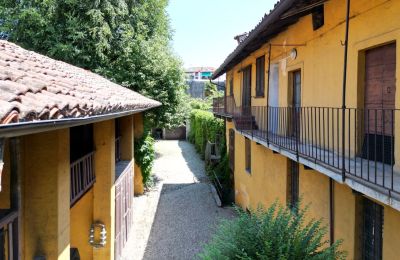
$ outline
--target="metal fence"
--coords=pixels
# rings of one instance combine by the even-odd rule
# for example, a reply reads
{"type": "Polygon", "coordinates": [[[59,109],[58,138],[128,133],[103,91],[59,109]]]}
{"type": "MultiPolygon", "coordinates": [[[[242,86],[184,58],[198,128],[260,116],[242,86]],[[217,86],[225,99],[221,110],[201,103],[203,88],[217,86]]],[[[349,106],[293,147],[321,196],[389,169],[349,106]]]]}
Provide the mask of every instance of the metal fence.
{"type": "MultiPolygon", "coordinates": [[[[266,143],[288,151],[299,157],[305,158],[333,170],[342,175],[343,179],[351,178],[361,182],[365,185],[388,192],[400,192],[400,173],[395,171],[395,139],[394,135],[395,119],[398,114],[398,110],[390,109],[371,109],[320,107],[274,107],[256,106],[244,108],[235,106],[229,109],[237,130],[241,132],[266,143]]],[[[214,108],[214,113],[225,113],[227,106],[214,108]]],[[[227,103],[219,100],[213,104],[219,105],[227,103]]]]}

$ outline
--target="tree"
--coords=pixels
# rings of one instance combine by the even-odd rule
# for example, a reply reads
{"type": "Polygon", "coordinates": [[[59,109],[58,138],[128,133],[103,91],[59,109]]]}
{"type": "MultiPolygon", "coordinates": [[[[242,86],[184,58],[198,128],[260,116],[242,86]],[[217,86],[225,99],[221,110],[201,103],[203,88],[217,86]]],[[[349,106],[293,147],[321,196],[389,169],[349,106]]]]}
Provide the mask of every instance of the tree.
{"type": "Polygon", "coordinates": [[[312,220],[305,224],[305,216],[307,209],[298,210],[298,213],[286,207],[279,206],[275,203],[269,209],[265,210],[261,208],[255,211],[250,210],[250,214],[239,209],[237,210],[238,216],[231,220],[224,220],[219,227],[216,233],[212,239],[205,247],[199,258],[212,260],[229,259],[277,259],[284,260],[288,259],[292,260],[315,259],[344,259],[346,254],[338,249],[341,241],[337,241],[331,246],[328,240],[323,240],[326,233],[326,227],[322,227],[321,221],[312,220]]]}
{"type": "Polygon", "coordinates": [[[171,127],[181,124],[184,119],[179,111],[182,103],[182,96],[185,89],[184,76],[181,63],[171,50],[170,42],[172,35],[166,10],[168,0],[69,0],[65,1],[55,0],[27,0],[21,1],[3,0],[0,5],[0,17],[6,17],[0,23],[0,32],[8,36],[10,40],[26,48],[98,73],[117,83],[160,101],[163,105],[150,113],[146,118],[150,120],[150,126],[171,127]]]}

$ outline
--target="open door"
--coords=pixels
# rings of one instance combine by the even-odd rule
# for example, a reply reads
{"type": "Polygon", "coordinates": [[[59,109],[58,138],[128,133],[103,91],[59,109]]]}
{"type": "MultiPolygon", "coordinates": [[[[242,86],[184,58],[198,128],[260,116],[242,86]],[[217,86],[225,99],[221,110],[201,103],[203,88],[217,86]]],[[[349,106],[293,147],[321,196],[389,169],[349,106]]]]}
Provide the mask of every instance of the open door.
{"type": "Polygon", "coordinates": [[[299,136],[300,128],[300,118],[301,96],[301,70],[297,70],[290,73],[289,84],[289,90],[290,94],[289,97],[289,101],[290,111],[288,111],[289,115],[290,115],[288,124],[289,126],[289,136],[297,137],[299,136]]]}
{"type": "Polygon", "coordinates": [[[269,91],[268,97],[269,113],[269,132],[274,133],[278,133],[278,129],[279,97],[279,63],[275,63],[270,65],[269,82],[269,87],[268,91],[269,91]]]}

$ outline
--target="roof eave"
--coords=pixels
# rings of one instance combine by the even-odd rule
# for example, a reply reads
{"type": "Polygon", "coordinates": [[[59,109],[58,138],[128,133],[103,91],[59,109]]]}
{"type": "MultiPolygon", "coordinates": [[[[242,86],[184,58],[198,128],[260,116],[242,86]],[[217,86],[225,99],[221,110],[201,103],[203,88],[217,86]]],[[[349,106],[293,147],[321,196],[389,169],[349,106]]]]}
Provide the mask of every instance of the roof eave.
{"type": "Polygon", "coordinates": [[[148,107],[126,111],[112,113],[93,116],[77,118],[67,118],[52,120],[48,120],[32,121],[0,125],[0,138],[8,138],[15,137],[44,132],[52,131],[60,129],[73,127],[81,125],[89,124],[131,115],[139,113],[161,106],[161,102],[148,107]]]}
{"type": "Polygon", "coordinates": [[[249,35],[227,58],[219,68],[215,71],[211,77],[212,79],[216,79],[225,73],[229,68],[229,63],[241,53],[245,48],[250,43],[257,38],[259,33],[266,27],[280,18],[280,14],[281,16],[296,0],[282,0],[277,5],[261,22],[253,31],[249,33],[249,35]]]}

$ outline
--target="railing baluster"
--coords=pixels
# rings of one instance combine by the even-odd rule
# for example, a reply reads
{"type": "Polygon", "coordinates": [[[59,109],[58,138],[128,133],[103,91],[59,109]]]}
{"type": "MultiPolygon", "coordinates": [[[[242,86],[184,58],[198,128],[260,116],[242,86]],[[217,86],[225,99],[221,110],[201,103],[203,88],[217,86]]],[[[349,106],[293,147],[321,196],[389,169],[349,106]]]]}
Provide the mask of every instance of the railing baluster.
{"type": "MultiPolygon", "coordinates": [[[[377,109],[338,108],[330,107],[269,107],[265,106],[237,107],[233,97],[224,97],[214,101],[214,112],[218,106],[223,108],[222,115],[231,113],[237,130],[252,136],[253,141],[256,137],[266,142],[268,147],[272,144],[291,153],[297,157],[301,156],[309,159],[314,163],[319,162],[323,166],[328,166],[339,174],[340,169],[343,177],[359,178],[372,184],[391,191],[399,190],[395,184],[394,167],[395,162],[394,151],[394,124],[395,110],[377,109]]],[[[93,172],[89,158],[80,164],[76,164],[76,169],[70,169],[78,176],[86,172],[93,172]]],[[[84,180],[84,186],[93,182],[95,176],[83,175],[84,180]]],[[[76,188],[81,189],[78,182],[76,188]]],[[[76,175],[74,179],[79,179],[76,175]]],[[[71,187],[72,192],[75,187],[71,187]]]]}
{"type": "Polygon", "coordinates": [[[382,184],[384,188],[385,186],[385,150],[386,152],[385,145],[385,111],[383,108],[381,112],[382,122],[382,126],[381,130],[382,134],[382,162],[383,170],[382,168],[383,173],[382,175],[383,177],[382,181],[383,180],[382,184]]]}

